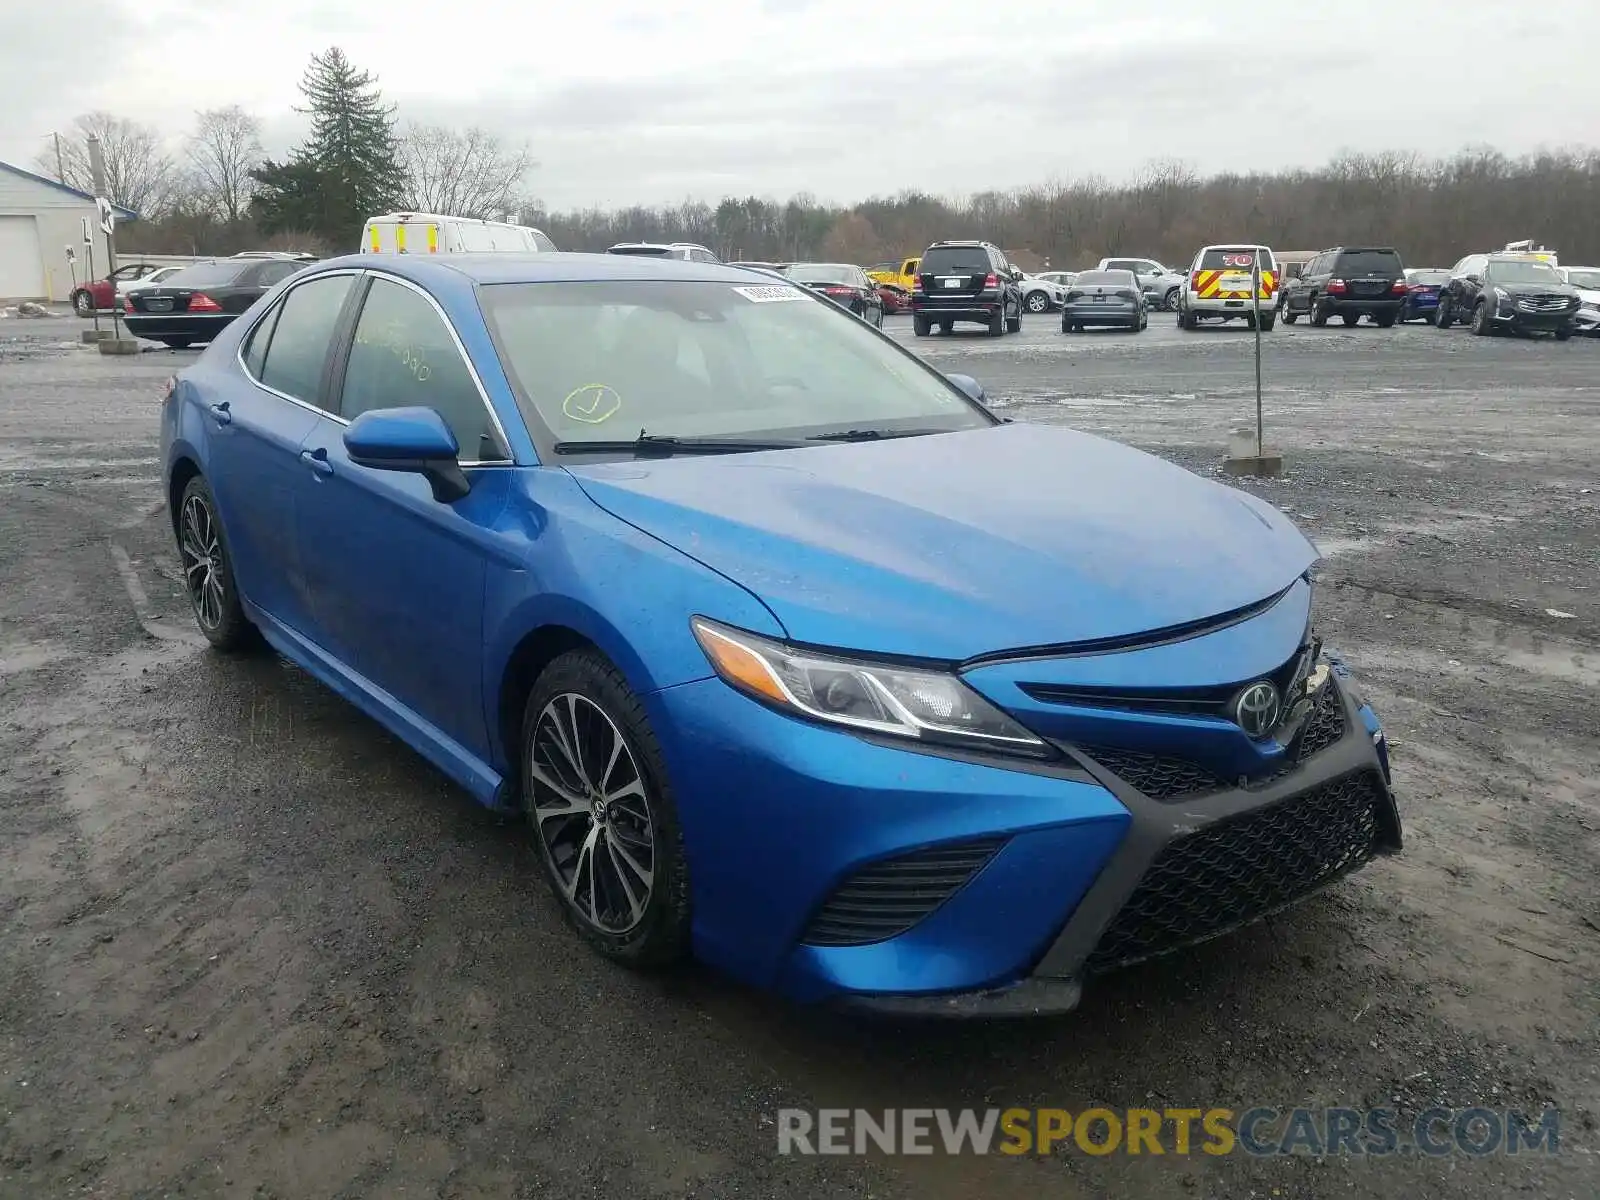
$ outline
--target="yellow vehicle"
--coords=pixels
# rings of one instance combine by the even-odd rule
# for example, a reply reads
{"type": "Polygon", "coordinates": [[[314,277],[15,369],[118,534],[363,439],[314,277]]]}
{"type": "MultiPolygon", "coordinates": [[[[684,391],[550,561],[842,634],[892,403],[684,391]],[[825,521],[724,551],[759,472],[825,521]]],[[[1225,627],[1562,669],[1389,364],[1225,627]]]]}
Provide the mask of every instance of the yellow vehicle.
{"type": "Polygon", "coordinates": [[[919,256],[904,259],[900,264],[890,263],[879,264],[865,272],[874,282],[893,284],[909,292],[914,290],[914,279],[921,261],[919,256]]]}

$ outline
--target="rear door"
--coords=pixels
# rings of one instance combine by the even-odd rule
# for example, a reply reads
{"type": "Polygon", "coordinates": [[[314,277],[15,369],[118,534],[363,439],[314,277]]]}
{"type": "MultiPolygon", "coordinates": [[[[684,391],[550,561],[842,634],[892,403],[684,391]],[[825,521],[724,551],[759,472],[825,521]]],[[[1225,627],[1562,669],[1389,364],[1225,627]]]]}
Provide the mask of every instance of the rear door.
{"type": "Polygon", "coordinates": [[[934,247],[923,256],[920,269],[923,291],[931,297],[947,296],[951,297],[976,296],[984,290],[985,282],[993,270],[988,251],[982,246],[934,247]]]}
{"type": "Polygon", "coordinates": [[[296,514],[315,477],[301,457],[303,444],[329,405],[326,372],[329,348],[355,275],[346,272],[320,275],[286,291],[244,337],[240,356],[250,383],[235,390],[205,417],[213,430],[207,471],[228,532],[241,592],[281,624],[312,641],[318,640],[299,551],[296,514]]]}

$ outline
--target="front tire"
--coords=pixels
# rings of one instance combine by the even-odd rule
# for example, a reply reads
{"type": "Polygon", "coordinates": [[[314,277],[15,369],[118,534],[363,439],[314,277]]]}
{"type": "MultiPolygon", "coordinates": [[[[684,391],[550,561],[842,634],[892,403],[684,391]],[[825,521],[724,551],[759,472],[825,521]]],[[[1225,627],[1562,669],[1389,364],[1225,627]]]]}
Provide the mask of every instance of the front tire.
{"type": "Polygon", "coordinates": [[[559,656],[538,676],[525,705],[521,741],[522,803],[544,873],[568,921],[600,954],[626,965],[641,968],[665,966],[687,955],[690,912],[686,856],[660,748],[643,708],[619,671],[595,649],[580,649],[559,656]]]}
{"type": "Polygon", "coordinates": [[[1433,322],[1436,327],[1442,330],[1450,328],[1454,322],[1454,316],[1449,298],[1442,296],[1436,309],[1433,322]]]}
{"type": "Polygon", "coordinates": [[[1488,306],[1486,301],[1479,300],[1474,307],[1470,321],[1470,330],[1473,335],[1483,337],[1488,336],[1491,332],[1491,327],[1488,315],[1488,306]]]}
{"type": "Polygon", "coordinates": [[[1574,331],[1570,328],[1562,328],[1554,331],[1555,339],[1560,342],[1564,342],[1570,340],[1574,331]]]}
{"type": "Polygon", "coordinates": [[[1048,312],[1050,307],[1050,302],[1048,294],[1041,290],[1036,290],[1028,293],[1025,302],[1028,313],[1041,314],[1048,312]]]}
{"type": "Polygon", "coordinates": [[[184,582],[199,629],[216,650],[231,653],[254,646],[256,632],[245,615],[239,597],[226,537],[213,496],[203,477],[197,475],[188,482],[180,498],[175,528],[184,582]]]}
{"type": "Polygon", "coordinates": [[[1269,312],[1262,314],[1260,320],[1261,330],[1264,332],[1270,332],[1274,329],[1276,321],[1276,314],[1269,312]]]}
{"type": "Polygon", "coordinates": [[[1164,306],[1167,310],[1174,311],[1178,310],[1179,300],[1179,290],[1176,286],[1168,290],[1164,297],[1164,306]]]}

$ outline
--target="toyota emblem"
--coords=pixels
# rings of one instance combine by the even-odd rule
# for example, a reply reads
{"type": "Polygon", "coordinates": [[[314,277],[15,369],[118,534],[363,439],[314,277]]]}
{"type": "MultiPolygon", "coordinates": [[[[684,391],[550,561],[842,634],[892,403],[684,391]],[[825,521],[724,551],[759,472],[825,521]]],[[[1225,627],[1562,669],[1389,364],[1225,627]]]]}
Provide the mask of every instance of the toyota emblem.
{"type": "Polygon", "coordinates": [[[1276,728],[1281,712],[1281,701],[1279,693],[1274,684],[1263,680],[1248,685],[1239,692],[1232,704],[1233,718],[1245,733],[1253,738],[1261,738],[1276,728]]]}

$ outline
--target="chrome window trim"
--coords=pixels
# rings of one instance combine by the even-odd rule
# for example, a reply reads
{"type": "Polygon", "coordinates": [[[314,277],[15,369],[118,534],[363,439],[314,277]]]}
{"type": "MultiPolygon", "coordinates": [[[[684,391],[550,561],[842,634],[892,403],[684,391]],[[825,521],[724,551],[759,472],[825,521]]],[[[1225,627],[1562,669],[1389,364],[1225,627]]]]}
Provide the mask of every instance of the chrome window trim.
{"type": "MultiPolygon", "coordinates": [[[[449,334],[453,345],[475,386],[481,403],[490,418],[502,444],[507,449],[507,457],[487,460],[458,460],[459,466],[516,466],[509,438],[496,410],[488,397],[486,389],[476,368],[466,350],[453,323],[435,298],[423,288],[411,281],[385,271],[367,268],[359,272],[373,279],[381,279],[409,289],[424,299],[432,308],[449,334]]],[[[358,314],[357,327],[360,319],[358,314]]]]}
{"type": "MultiPolygon", "coordinates": [[[[242,373],[257,389],[347,427],[351,422],[342,416],[267,385],[252,373],[243,358],[244,348],[264,320],[285,301],[292,291],[313,281],[340,276],[364,276],[396,283],[408,288],[427,300],[445,327],[478,392],[479,397],[509,455],[510,443],[503,424],[488,397],[482,381],[453,324],[435,299],[425,290],[410,281],[384,271],[361,268],[341,268],[316,273],[308,278],[295,281],[256,318],[236,346],[235,359],[242,373]]],[[[457,464],[463,468],[516,466],[514,456],[501,459],[459,459],[457,464]]]]}

